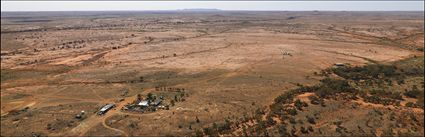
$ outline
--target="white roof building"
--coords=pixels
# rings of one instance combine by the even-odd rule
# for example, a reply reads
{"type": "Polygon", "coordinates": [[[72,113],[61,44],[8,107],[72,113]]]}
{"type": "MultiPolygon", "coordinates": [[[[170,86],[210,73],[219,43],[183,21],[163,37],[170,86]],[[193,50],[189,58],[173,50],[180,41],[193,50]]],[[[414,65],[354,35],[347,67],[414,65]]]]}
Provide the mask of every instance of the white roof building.
{"type": "Polygon", "coordinates": [[[110,109],[111,109],[116,106],[114,105],[116,104],[108,104],[104,106],[100,109],[100,113],[104,113],[110,109]]]}
{"type": "Polygon", "coordinates": [[[138,105],[141,106],[149,106],[148,101],[143,100],[139,102],[138,105]]]}

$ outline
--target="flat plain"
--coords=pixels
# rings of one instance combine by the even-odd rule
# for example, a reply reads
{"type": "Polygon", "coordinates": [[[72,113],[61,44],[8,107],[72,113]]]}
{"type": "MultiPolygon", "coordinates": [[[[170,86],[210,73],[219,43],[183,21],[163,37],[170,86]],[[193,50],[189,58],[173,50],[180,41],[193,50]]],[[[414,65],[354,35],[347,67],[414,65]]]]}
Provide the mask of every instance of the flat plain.
{"type": "Polygon", "coordinates": [[[1,12],[1,136],[169,136],[215,136],[219,135],[278,136],[295,136],[328,135],[332,136],[363,135],[383,136],[424,135],[423,86],[424,12],[335,12],[313,11],[296,12],[282,11],[278,12],[240,11],[148,11],[142,12],[1,12]],[[289,102],[275,99],[298,88],[337,83],[324,80],[323,79],[346,79],[352,95],[349,99],[334,88],[329,89],[339,93],[331,97],[321,96],[325,88],[313,88],[291,97],[289,102]],[[167,109],[157,109],[147,112],[126,111],[120,108],[132,103],[140,96],[144,98],[152,95],[162,97],[167,109]],[[360,73],[360,67],[378,65],[395,66],[394,75],[386,73],[385,67],[378,67],[378,76],[354,79],[351,72],[360,73]],[[102,116],[97,115],[99,108],[108,103],[113,103],[117,106],[102,116]],[[374,95],[394,101],[399,103],[383,103],[371,99],[374,95]],[[334,69],[336,64],[345,64],[348,68],[341,71],[334,69]],[[84,118],[74,118],[81,111],[85,111],[84,118]],[[318,96],[322,105],[318,105],[313,101],[318,96]]]}

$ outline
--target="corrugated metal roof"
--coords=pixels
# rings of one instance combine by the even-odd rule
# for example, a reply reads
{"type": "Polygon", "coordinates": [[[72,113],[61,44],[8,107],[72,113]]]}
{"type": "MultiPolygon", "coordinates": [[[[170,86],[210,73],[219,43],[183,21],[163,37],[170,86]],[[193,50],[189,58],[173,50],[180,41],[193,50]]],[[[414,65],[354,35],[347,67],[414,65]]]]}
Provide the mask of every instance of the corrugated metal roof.
{"type": "Polygon", "coordinates": [[[108,104],[104,106],[103,106],[100,111],[105,111],[113,107],[115,105],[113,104],[108,104]]]}
{"type": "Polygon", "coordinates": [[[148,103],[148,101],[145,101],[143,100],[139,102],[138,105],[141,106],[149,106],[148,103]]]}
{"type": "Polygon", "coordinates": [[[160,99],[158,99],[153,102],[151,102],[151,105],[158,105],[163,101],[160,99]]]}

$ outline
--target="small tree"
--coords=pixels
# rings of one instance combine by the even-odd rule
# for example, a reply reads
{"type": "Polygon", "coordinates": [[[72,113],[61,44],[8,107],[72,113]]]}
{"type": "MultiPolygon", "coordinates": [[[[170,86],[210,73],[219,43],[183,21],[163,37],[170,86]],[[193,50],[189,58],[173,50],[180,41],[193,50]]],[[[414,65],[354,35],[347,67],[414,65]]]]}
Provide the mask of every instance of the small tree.
{"type": "Polygon", "coordinates": [[[295,106],[298,110],[302,110],[303,104],[304,103],[300,101],[302,100],[297,99],[294,104],[295,106]]]}
{"type": "Polygon", "coordinates": [[[205,134],[210,136],[214,135],[214,130],[210,128],[206,127],[208,128],[205,128],[203,129],[205,134]]]}
{"type": "Polygon", "coordinates": [[[137,94],[137,99],[139,102],[142,98],[140,94],[137,94]]]}
{"type": "Polygon", "coordinates": [[[408,107],[414,107],[416,105],[412,102],[407,102],[405,106],[408,107]]]}
{"type": "Polygon", "coordinates": [[[289,121],[291,124],[296,124],[297,123],[295,119],[296,118],[291,117],[290,116],[289,121]]]}
{"type": "Polygon", "coordinates": [[[144,82],[144,77],[142,76],[140,76],[139,79],[140,82],[144,82]]]}
{"type": "Polygon", "coordinates": [[[150,100],[154,99],[152,98],[153,94],[152,93],[148,93],[147,95],[147,99],[150,100]]]}
{"type": "Polygon", "coordinates": [[[310,99],[310,103],[313,104],[317,105],[320,104],[320,100],[315,96],[314,95],[307,97],[310,99]]]}
{"type": "Polygon", "coordinates": [[[270,125],[274,125],[276,123],[271,116],[268,116],[267,119],[267,124],[270,125]]]}
{"type": "Polygon", "coordinates": [[[314,130],[312,126],[309,126],[308,129],[310,132],[314,132],[314,130]]]}
{"type": "Polygon", "coordinates": [[[278,131],[280,135],[280,136],[285,137],[285,136],[289,136],[289,134],[285,125],[280,125],[278,129],[278,131]]]}
{"type": "Polygon", "coordinates": [[[417,85],[413,85],[411,90],[408,91],[403,94],[406,96],[412,98],[416,98],[420,95],[420,91],[417,87],[417,85]]]}
{"type": "Polygon", "coordinates": [[[312,124],[316,124],[315,121],[316,120],[312,117],[307,116],[307,121],[312,124]]]}
{"type": "Polygon", "coordinates": [[[301,131],[303,134],[307,134],[308,132],[308,130],[303,126],[301,127],[301,131]]]}
{"type": "Polygon", "coordinates": [[[175,104],[174,100],[172,100],[170,101],[171,105],[172,106],[176,105],[175,104]]]}
{"type": "Polygon", "coordinates": [[[184,92],[183,92],[181,93],[180,94],[180,98],[184,98],[184,92]]]}
{"type": "Polygon", "coordinates": [[[297,110],[295,108],[291,108],[293,109],[289,110],[289,114],[293,116],[297,115],[297,110]]]}
{"type": "Polygon", "coordinates": [[[203,135],[202,131],[197,129],[196,128],[195,135],[197,137],[202,137],[203,135]]]}
{"type": "Polygon", "coordinates": [[[200,123],[200,121],[198,117],[196,115],[196,123],[200,123]]]}

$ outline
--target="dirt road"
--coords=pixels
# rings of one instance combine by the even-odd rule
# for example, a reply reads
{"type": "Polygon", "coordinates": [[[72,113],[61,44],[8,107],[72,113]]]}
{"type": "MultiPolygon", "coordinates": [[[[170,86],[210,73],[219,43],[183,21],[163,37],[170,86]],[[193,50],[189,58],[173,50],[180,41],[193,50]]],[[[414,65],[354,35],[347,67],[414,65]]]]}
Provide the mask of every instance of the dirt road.
{"type": "Polygon", "coordinates": [[[125,132],[119,129],[113,128],[109,126],[106,124],[106,120],[113,115],[121,113],[120,110],[125,104],[129,103],[135,99],[136,97],[137,96],[132,96],[124,99],[124,101],[117,103],[115,108],[109,111],[104,115],[93,115],[87,118],[76,127],[69,131],[71,132],[66,135],[75,136],[84,136],[90,129],[99,124],[102,124],[104,127],[114,131],[119,132],[123,135],[126,136],[128,136],[129,135],[125,132]]]}

